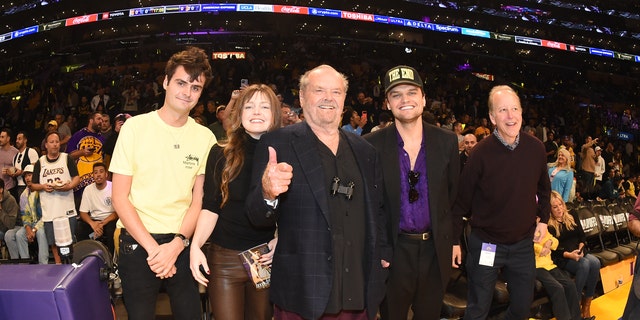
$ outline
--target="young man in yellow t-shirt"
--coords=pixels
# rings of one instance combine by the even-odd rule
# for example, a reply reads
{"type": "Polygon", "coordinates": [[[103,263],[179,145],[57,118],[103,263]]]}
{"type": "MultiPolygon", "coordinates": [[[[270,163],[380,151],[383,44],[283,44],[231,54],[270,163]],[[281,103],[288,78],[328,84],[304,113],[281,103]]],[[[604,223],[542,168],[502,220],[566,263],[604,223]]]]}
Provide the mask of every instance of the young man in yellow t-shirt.
{"type": "Polygon", "coordinates": [[[119,248],[119,273],[122,279],[123,296],[128,315],[133,319],[148,319],[154,317],[157,294],[163,282],[170,298],[175,319],[199,319],[201,315],[198,288],[189,268],[189,239],[193,234],[202,202],[204,174],[208,153],[216,139],[209,129],[196,123],[189,115],[190,110],[197,104],[203,90],[211,80],[211,70],[206,53],[202,49],[189,48],[172,56],[166,66],[163,87],[166,91],[165,103],[159,110],[133,117],[122,126],[109,169],[113,173],[112,198],[114,207],[119,216],[118,226],[121,230],[119,248]]]}

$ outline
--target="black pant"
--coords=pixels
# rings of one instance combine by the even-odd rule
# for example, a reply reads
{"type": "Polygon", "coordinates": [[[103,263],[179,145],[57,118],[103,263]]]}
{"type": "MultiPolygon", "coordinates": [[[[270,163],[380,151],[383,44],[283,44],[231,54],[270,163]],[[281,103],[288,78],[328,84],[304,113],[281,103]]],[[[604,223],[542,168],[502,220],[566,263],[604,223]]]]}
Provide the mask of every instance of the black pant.
{"type": "Polygon", "coordinates": [[[483,242],[473,230],[469,238],[469,250],[466,264],[469,282],[468,297],[468,303],[464,318],[465,320],[486,319],[490,310],[493,294],[499,271],[502,270],[508,284],[510,300],[505,319],[510,320],[528,318],[530,308],[533,298],[535,279],[535,258],[533,246],[533,239],[529,237],[513,244],[496,244],[495,258],[492,266],[479,265],[479,261],[483,242]]]}
{"type": "MultiPolygon", "coordinates": [[[[103,227],[103,236],[94,239],[101,242],[105,244],[109,250],[110,254],[114,254],[115,245],[114,244],[114,236],[116,225],[117,220],[113,220],[103,227]]],[[[90,239],[90,235],[94,232],[90,225],[84,221],[78,218],[77,233],[77,239],[78,241],[90,239]]]]}
{"type": "MultiPolygon", "coordinates": [[[[164,285],[169,296],[172,312],[175,319],[186,320],[199,320],[201,316],[201,307],[198,286],[191,273],[189,263],[189,248],[185,248],[179,255],[175,263],[177,271],[174,276],[166,279],[159,279],[150,268],[146,260],[148,255],[144,248],[137,243],[123,228],[119,245],[119,273],[122,280],[123,297],[129,319],[136,320],[155,320],[155,313],[157,297],[161,286],[164,285]]],[[[151,234],[160,245],[173,240],[174,234],[151,234]]]]}
{"type": "Polygon", "coordinates": [[[443,301],[444,289],[441,284],[440,273],[433,240],[420,240],[410,239],[399,237],[394,250],[394,254],[387,283],[386,296],[380,308],[382,319],[389,320],[406,320],[409,308],[414,312],[414,319],[426,320],[439,319],[443,301]]]}
{"type": "Polygon", "coordinates": [[[580,303],[574,281],[566,274],[561,269],[557,267],[551,270],[547,270],[543,268],[536,268],[536,278],[541,282],[551,301],[553,313],[556,319],[561,320],[581,319],[580,308],[580,303]]]}

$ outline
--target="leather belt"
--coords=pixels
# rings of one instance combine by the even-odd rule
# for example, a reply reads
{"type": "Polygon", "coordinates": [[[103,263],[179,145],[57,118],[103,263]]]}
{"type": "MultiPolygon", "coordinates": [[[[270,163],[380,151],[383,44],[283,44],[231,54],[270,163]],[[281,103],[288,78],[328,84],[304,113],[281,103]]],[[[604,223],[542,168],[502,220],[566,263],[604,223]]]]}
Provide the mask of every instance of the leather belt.
{"type": "Polygon", "coordinates": [[[418,234],[410,233],[399,233],[398,236],[404,238],[414,240],[418,240],[425,241],[430,239],[431,237],[431,232],[426,232],[424,233],[416,233],[418,234]]]}

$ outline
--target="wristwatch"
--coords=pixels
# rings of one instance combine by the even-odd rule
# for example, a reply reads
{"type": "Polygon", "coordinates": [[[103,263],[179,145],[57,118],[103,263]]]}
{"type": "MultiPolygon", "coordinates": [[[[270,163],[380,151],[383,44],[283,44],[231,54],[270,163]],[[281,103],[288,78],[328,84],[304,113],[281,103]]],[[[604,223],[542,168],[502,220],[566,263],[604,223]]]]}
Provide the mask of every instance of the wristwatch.
{"type": "Polygon", "coordinates": [[[179,233],[178,233],[173,237],[178,238],[180,238],[182,241],[183,245],[185,248],[189,246],[190,242],[189,238],[185,237],[183,234],[179,233]]]}

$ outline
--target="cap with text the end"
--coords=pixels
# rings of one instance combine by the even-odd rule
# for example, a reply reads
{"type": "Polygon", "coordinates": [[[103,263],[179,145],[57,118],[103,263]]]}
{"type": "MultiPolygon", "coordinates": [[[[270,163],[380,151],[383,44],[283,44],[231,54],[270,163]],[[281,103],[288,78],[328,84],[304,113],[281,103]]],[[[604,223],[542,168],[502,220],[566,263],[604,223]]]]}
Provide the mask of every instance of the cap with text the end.
{"type": "Polygon", "coordinates": [[[385,85],[385,95],[394,87],[401,84],[406,84],[413,85],[419,87],[424,91],[423,84],[422,80],[417,70],[409,66],[404,65],[400,65],[392,68],[386,72],[384,81],[385,85]]]}

